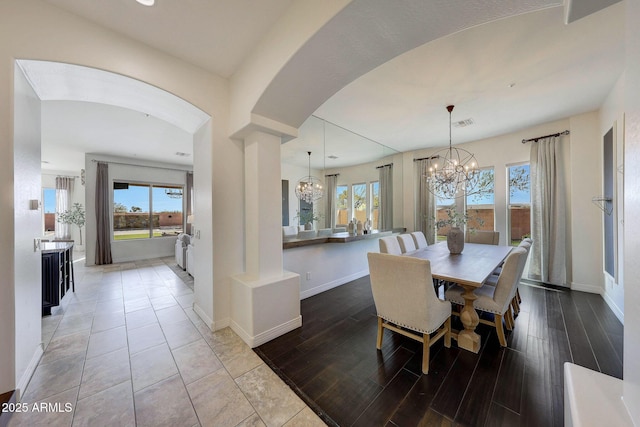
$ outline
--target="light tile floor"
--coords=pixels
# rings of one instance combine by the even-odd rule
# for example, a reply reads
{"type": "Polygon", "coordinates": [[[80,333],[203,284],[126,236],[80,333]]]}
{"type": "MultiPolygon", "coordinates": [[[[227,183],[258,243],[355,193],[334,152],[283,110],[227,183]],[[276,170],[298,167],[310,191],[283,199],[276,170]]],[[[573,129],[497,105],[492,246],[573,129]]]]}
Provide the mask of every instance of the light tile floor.
{"type": "Polygon", "coordinates": [[[75,264],[76,291],[65,296],[60,307],[52,309],[52,315],[42,319],[44,354],[22,398],[30,411],[13,415],[9,426],[187,426],[288,426],[324,426],[323,422],[287,387],[230,328],[212,333],[193,310],[193,279],[175,265],[172,257],[106,266],[84,267],[80,261],[75,264]]]}

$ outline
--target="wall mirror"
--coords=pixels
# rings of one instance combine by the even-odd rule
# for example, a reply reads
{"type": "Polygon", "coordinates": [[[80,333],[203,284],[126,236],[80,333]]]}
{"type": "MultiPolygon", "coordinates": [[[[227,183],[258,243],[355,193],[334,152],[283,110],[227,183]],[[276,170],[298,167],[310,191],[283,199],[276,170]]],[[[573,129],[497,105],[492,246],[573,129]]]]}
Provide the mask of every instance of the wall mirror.
{"type": "Polygon", "coordinates": [[[370,221],[373,230],[389,229],[402,224],[402,155],[397,151],[315,116],[310,116],[300,128],[298,137],[281,145],[282,181],[288,181],[288,194],[283,194],[283,225],[305,225],[300,220],[300,211],[309,209],[308,205],[301,204],[295,194],[295,187],[300,179],[310,174],[322,180],[324,187],[324,197],[313,204],[315,228],[322,229],[344,227],[351,221],[370,221]],[[381,185],[381,171],[384,167],[386,172],[381,185]],[[333,206],[329,204],[329,200],[334,200],[333,206]],[[289,223],[285,224],[288,216],[289,223]]]}

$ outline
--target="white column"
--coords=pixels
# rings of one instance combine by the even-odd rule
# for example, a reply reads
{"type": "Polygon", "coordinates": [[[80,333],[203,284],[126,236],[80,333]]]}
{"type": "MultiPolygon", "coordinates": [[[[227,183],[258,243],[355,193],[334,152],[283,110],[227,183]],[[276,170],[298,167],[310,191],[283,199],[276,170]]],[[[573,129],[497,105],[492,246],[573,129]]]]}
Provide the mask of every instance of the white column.
{"type": "Polygon", "coordinates": [[[246,258],[246,275],[252,279],[275,277],[281,276],[283,262],[282,251],[281,206],[281,171],[280,150],[281,138],[264,132],[254,131],[244,140],[245,152],[245,236],[246,258]]]}
{"type": "Polygon", "coordinates": [[[231,297],[231,328],[251,347],[256,347],[302,325],[300,313],[300,275],[283,270],[281,214],[281,184],[280,137],[254,130],[244,138],[245,160],[245,273],[232,278],[231,297]]]}

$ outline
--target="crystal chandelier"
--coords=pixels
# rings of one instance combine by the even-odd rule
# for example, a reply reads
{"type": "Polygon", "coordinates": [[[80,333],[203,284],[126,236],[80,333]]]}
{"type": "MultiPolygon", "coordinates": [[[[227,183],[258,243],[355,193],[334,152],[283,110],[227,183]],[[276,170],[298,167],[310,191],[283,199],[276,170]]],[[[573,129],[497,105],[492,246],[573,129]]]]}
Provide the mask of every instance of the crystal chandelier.
{"type": "Polygon", "coordinates": [[[308,152],[309,160],[308,176],[299,179],[295,189],[295,193],[297,198],[311,204],[323,197],[323,187],[322,183],[318,178],[311,176],[310,161],[311,151],[308,152]]]}
{"type": "Polygon", "coordinates": [[[478,166],[474,155],[465,149],[452,147],[451,128],[451,113],[454,107],[452,104],[446,107],[449,113],[449,147],[435,153],[433,157],[434,161],[427,174],[427,178],[428,188],[431,193],[440,198],[447,199],[451,199],[475,193],[478,182],[478,166]]]}

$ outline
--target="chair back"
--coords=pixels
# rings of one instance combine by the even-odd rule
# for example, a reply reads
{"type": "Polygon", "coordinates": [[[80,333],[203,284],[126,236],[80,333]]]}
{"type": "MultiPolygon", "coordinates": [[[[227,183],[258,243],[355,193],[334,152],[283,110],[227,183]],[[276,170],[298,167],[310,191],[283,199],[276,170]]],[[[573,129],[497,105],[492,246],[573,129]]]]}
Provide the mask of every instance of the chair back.
{"type": "Polygon", "coordinates": [[[500,232],[496,231],[472,230],[467,232],[465,242],[470,243],[488,244],[495,245],[499,245],[499,238],[500,232]]]}
{"type": "Polygon", "coordinates": [[[494,291],[493,300],[500,306],[506,310],[516,292],[517,286],[520,281],[525,265],[528,253],[525,248],[514,248],[507,257],[504,263],[494,291]]]}
{"type": "Polygon", "coordinates": [[[404,253],[412,252],[416,250],[416,246],[413,237],[409,234],[402,234],[397,236],[397,239],[400,246],[401,251],[404,255],[404,253]]]}
{"type": "Polygon", "coordinates": [[[402,253],[400,246],[396,237],[394,236],[388,236],[379,239],[379,245],[380,253],[390,254],[397,255],[401,255],[402,253]]]}
{"type": "Polygon", "coordinates": [[[422,231],[416,231],[411,233],[412,238],[413,237],[415,245],[417,249],[422,249],[427,247],[428,243],[424,234],[422,231]]]}
{"type": "Polygon", "coordinates": [[[433,286],[429,260],[378,253],[368,253],[368,259],[372,292],[378,316],[398,325],[425,333],[430,333],[437,329],[442,323],[442,310],[451,310],[450,304],[446,305],[437,298],[433,286]]]}

